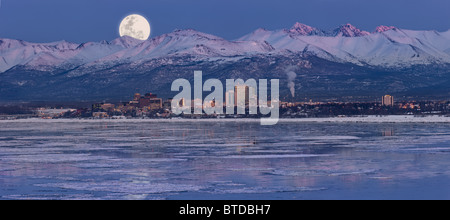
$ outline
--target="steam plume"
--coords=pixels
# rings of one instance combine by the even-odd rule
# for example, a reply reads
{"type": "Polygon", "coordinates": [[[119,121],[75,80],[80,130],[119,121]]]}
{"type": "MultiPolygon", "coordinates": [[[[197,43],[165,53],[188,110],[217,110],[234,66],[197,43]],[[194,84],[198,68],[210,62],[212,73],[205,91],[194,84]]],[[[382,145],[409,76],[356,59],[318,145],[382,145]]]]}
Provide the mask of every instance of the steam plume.
{"type": "Polygon", "coordinates": [[[288,66],[285,70],[285,72],[287,76],[288,83],[288,87],[291,93],[292,97],[295,97],[295,80],[297,76],[297,74],[295,72],[297,68],[297,66],[288,66]]]}

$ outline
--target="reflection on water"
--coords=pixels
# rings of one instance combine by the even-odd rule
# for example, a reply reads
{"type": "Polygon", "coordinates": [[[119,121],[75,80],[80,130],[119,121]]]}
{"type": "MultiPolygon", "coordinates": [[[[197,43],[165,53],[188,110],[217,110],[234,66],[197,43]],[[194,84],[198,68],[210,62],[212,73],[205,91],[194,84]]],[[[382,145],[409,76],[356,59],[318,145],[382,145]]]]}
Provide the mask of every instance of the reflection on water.
{"type": "Polygon", "coordinates": [[[394,135],[394,128],[392,127],[388,127],[390,128],[384,128],[382,131],[382,136],[387,137],[395,136],[394,135]]]}
{"type": "Polygon", "coordinates": [[[184,122],[176,123],[146,121],[140,122],[71,121],[67,122],[50,121],[29,123],[2,121],[0,128],[0,199],[191,199],[202,198],[219,199],[224,198],[245,199],[360,198],[379,198],[384,195],[394,198],[404,198],[415,194],[419,198],[428,196],[432,198],[450,198],[448,181],[450,160],[450,126],[445,124],[388,124],[330,123],[289,123],[263,127],[256,123],[221,122],[195,123],[184,122]],[[436,186],[431,189],[427,187],[430,180],[436,186]]]}

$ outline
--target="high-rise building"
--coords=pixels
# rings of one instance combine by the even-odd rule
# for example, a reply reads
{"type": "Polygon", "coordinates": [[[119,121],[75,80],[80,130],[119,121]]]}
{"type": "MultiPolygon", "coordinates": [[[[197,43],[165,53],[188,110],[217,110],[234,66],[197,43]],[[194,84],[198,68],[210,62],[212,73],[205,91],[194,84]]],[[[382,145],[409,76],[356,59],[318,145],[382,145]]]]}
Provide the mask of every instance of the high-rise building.
{"type": "Polygon", "coordinates": [[[225,102],[226,106],[230,106],[231,107],[235,104],[234,97],[234,91],[230,90],[232,91],[229,91],[225,92],[225,102]]]}
{"type": "Polygon", "coordinates": [[[186,100],[183,98],[181,98],[179,102],[179,106],[181,107],[185,107],[186,105],[186,100]]]}
{"type": "Polygon", "coordinates": [[[150,98],[149,106],[150,110],[157,110],[162,109],[162,106],[163,102],[161,98],[152,98],[151,100],[150,98]]]}
{"type": "Polygon", "coordinates": [[[141,97],[141,94],[139,93],[135,93],[134,98],[133,102],[134,101],[139,101],[141,97]]]}
{"type": "Polygon", "coordinates": [[[236,85],[234,91],[234,98],[235,106],[248,106],[249,102],[249,97],[250,93],[249,91],[249,87],[245,85],[236,85]]]}
{"type": "Polygon", "coordinates": [[[382,97],[382,105],[385,106],[394,106],[394,97],[390,95],[386,95],[382,97]]]}
{"type": "Polygon", "coordinates": [[[163,102],[163,108],[168,110],[171,109],[171,105],[173,98],[172,100],[171,98],[163,102]]]}
{"type": "MultiPolygon", "coordinates": [[[[161,98],[157,98],[157,94],[147,93],[144,97],[140,97],[139,102],[139,107],[141,108],[148,107],[149,110],[157,110],[162,108],[163,102],[161,98]]],[[[135,97],[136,99],[136,96],[135,97]]]]}

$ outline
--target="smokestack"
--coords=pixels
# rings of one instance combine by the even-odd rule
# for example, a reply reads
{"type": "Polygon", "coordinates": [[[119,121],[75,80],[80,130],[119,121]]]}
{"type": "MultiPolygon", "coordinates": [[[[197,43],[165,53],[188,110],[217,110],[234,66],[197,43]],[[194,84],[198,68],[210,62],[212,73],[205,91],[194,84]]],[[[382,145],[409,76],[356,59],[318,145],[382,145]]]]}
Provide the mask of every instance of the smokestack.
{"type": "Polygon", "coordinates": [[[294,72],[297,68],[297,66],[288,66],[285,70],[286,75],[287,75],[288,84],[287,85],[291,93],[292,97],[295,97],[295,80],[297,76],[298,75],[294,72]]]}

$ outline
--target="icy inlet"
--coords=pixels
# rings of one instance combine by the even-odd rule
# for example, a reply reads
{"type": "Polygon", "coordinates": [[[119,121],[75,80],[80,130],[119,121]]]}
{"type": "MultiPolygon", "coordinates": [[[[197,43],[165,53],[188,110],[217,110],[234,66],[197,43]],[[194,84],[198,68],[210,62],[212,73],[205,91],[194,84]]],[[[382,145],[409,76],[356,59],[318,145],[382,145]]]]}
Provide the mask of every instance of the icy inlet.
{"type": "Polygon", "coordinates": [[[280,122],[277,126],[261,127],[258,122],[214,121],[193,122],[189,121],[168,122],[160,121],[111,121],[53,120],[47,121],[29,120],[25,121],[1,121],[0,132],[0,199],[449,199],[450,131],[449,123],[367,123],[329,122],[280,122]]]}

